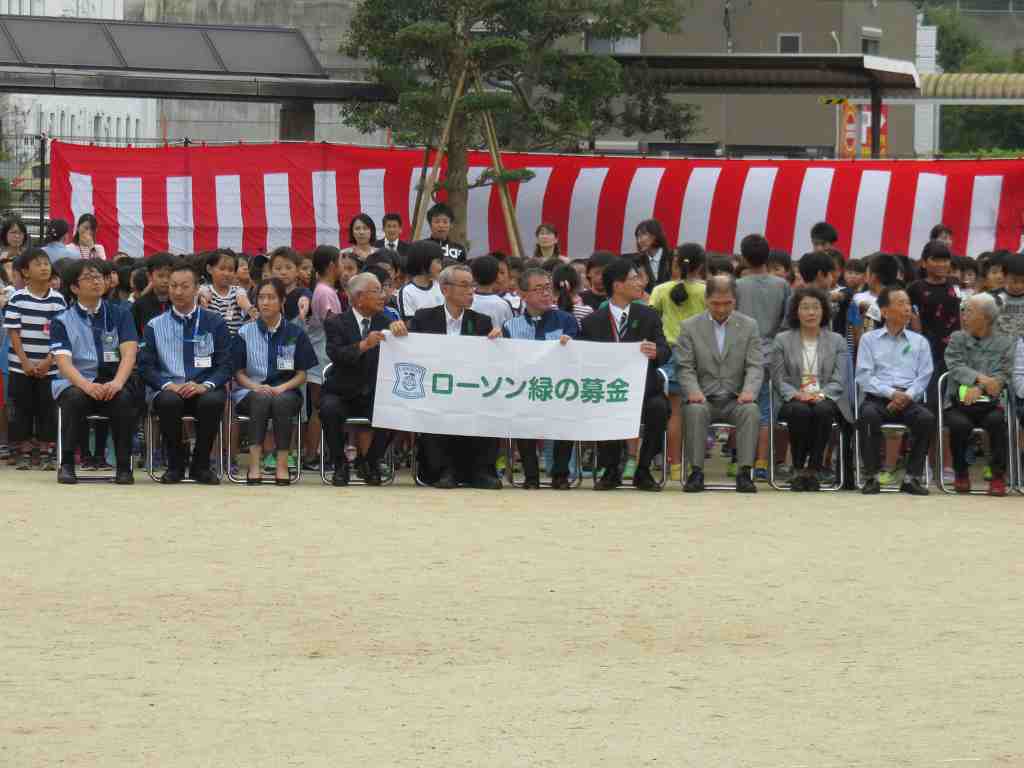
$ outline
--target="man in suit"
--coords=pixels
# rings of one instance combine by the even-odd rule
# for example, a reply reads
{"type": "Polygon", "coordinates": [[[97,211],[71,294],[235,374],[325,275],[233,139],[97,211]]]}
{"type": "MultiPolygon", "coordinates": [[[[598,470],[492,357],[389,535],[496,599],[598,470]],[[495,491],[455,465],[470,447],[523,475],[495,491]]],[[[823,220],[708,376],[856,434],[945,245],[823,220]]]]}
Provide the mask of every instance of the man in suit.
{"type": "Polygon", "coordinates": [[[390,250],[404,256],[405,252],[408,247],[409,242],[401,240],[401,232],[403,224],[401,215],[397,213],[386,213],[383,217],[382,222],[382,226],[384,237],[374,242],[374,248],[390,250]]]}
{"type": "Polygon", "coordinates": [[[190,478],[202,484],[217,485],[220,479],[210,470],[210,453],[221,423],[226,397],[225,385],[232,375],[231,340],[227,326],[218,313],[202,310],[198,305],[198,276],[186,262],[178,261],[171,269],[169,288],[171,309],[147,323],[139,359],[140,374],[151,392],[154,413],[158,417],[165,445],[169,446],[168,468],[160,481],[165,484],[180,483],[184,478],[185,450],[182,441],[182,418],[187,415],[197,418],[196,441],[190,468],[190,478]]]}
{"type": "MultiPolygon", "coordinates": [[[[617,258],[603,270],[602,281],[609,298],[608,303],[584,319],[579,339],[588,341],[640,343],[640,352],[649,360],[641,420],[644,427],[644,434],[632,485],[641,490],[660,491],[650,471],[650,462],[662,448],[670,409],[658,368],[669,360],[671,351],[664,337],[661,319],[653,309],[639,301],[643,295],[644,279],[630,259],[617,258]]],[[[598,463],[605,473],[594,484],[595,490],[613,490],[621,484],[623,441],[604,441],[598,446],[598,463]]]]}
{"type": "MultiPolygon", "coordinates": [[[[349,485],[350,469],[345,455],[344,435],[345,423],[349,417],[372,417],[380,346],[391,320],[383,311],[385,297],[378,279],[365,272],[350,279],[347,288],[351,303],[350,309],[339,315],[332,315],[325,323],[326,351],[332,365],[324,384],[320,412],[327,442],[334,461],[332,485],[340,487],[349,485]]],[[[392,437],[391,430],[375,430],[366,457],[361,458],[363,477],[368,485],[379,486],[381,482],[379,464],[392,437]]]]}
{"type": "MultiPolygon", "coordinates": [[[[437,488],[449,489],[465,483],[479,489],[500,489],[502,485],[495,472],[497,441],[493,438],[419,434],[423,461],[421,476],[437,488]]],[[[407,329],[401,320],[390,325],[396,336],[404,336],[409,332],[501,338],[501,328],[495,329],[489,317],[469,309],[473,302],[475,285],[470,267],[459,264],[444,268],[438,279],[445,302],[440,306],[417,310],[407,329]]]]}
{"type": "Polygon", "coordinates": [[[757,321],[736,311],[736,281],[732,275],[716,275],[707,280],[705,294],[707,313],[693,317],[683,323],[678,343],[678,378],[684,399],[683,413],[686,453],[692,469],[684,488],[687,493],[704,491],[705,440],[711,421],[730,422],[736,429],[738,471],[736,485],[737,492],[756,493],[756,488],[750,474],[754,463],[759,429],[759,408],[756,400],[764,375],[763,355],[757,321]]]}

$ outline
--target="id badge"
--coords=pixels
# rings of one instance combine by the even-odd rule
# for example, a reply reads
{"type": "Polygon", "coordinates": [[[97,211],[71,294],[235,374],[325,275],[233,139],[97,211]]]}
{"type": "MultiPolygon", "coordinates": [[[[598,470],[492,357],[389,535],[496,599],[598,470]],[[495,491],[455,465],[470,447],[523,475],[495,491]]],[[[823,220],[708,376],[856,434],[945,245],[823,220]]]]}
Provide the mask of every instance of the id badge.
{"type": "Polygon", "coordinates": [[[106,331],[101,334],[103,363],[120,363],[119,339],[116,331],[106,331]]]}
{"type": "Polygon", "coordinates": [[[294,371],[295,345],[286,345],[278,348],[277,359],[277,364],[276,366],[278,371],[294,371]]]}
{"type": "Polygon", "coordinates": [[[550,331],[546,332],[545,337],[546,340],[559,340],[562,334],[562,330],[560,329],[550,331]]]}
{"type": "Polygon", "coordinates": [[[195,335],[194,350],[194,362],[196,368],[208,368],[212,367],[212,357],[214,350],[214,343],[212,334],[208,333],[204,333],[195,335]]]}

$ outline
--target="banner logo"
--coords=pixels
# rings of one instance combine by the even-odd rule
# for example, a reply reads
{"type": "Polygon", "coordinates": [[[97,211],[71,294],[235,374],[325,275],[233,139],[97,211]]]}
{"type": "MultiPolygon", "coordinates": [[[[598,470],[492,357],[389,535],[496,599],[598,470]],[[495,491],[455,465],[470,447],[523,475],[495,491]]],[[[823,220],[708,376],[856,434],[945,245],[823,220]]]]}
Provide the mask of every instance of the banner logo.
{"type": "Polygon", "coordinates": [[[403,399],[412,400],[425,398],[426,394],[423,383],[427,371],[424,367],[410,363],[403,362],[394,364],[395,379],[393,394],[403,399]]]}

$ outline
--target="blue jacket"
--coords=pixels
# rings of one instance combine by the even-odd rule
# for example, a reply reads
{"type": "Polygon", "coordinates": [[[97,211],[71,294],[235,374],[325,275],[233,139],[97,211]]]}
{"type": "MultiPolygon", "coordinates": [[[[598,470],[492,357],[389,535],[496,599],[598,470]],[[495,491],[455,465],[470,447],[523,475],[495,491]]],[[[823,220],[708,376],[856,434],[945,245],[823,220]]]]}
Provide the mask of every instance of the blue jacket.
{"type": "Polygon", "coordinates": [[[172,309],[150,320],[145,329],[138,365],[141,376],[151,391],[159,391],[169,383],[195,382],[204,384],[213,389],[223,387],[232,376],[231,341],[227,325],[219,314],[197,307],[185,320],[172,309]]]}

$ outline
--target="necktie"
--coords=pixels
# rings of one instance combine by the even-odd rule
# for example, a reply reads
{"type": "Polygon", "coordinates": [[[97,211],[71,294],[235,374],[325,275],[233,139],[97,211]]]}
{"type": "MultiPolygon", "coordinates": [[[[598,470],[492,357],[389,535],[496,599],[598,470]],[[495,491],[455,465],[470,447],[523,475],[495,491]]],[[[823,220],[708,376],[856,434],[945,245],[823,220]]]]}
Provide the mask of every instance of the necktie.
{"type": "Polygon", "coordinates": [[[628,324],[628,313],[623,312],[620,319],[618,326],[618,332],[617,334],[620,340],[623,338],[626,333],[628,324]]]}
{"type": "Polygon", "coordinates": [[[363,318],[361,325],[361,335],[364,340],[367,337],[369,329],[370,324],[370,320],[367,318],[363,318]]]}

